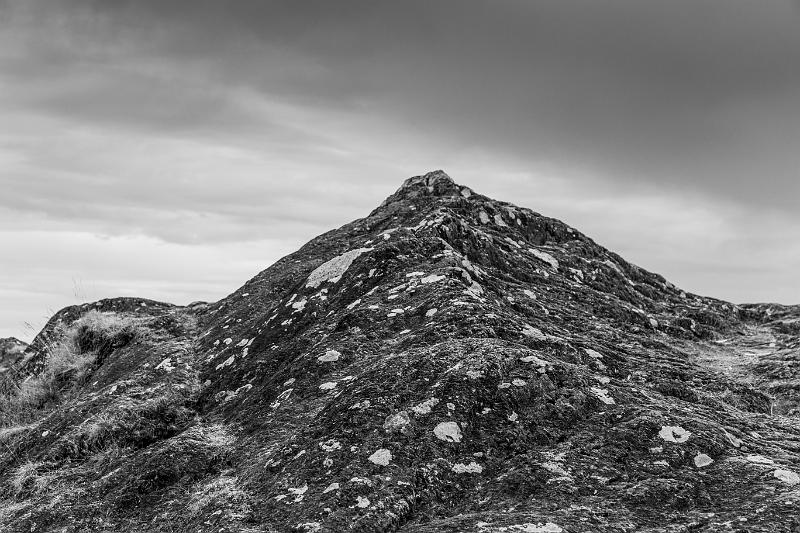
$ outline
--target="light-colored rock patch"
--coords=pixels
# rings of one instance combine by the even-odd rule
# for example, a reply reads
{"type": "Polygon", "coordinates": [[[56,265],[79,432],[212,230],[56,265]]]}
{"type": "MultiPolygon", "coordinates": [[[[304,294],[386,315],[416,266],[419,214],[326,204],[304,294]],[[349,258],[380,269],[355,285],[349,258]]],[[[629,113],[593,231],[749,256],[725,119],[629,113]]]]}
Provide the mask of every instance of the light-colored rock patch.
{"type": "Polygon", "coordinates": [[[477,463],[473,461],[468,464],[457,463],[452,467],[452,471],[459,474],[471,473],[478,474],[482,473],[483,467],[477,463]]]}
{"type": "Polygon", "coordinates": [[[549,264],[553,269],[558,270],[559,264],[557,260],[553,256],[548,253],[538,250],[529,247],[529,251],[538,259],[544,262],[549,264]]]}
{"type": "Polygon", "coordinates": [[[329,260],[318,267],[309,275],[306,283],[306,287],[316,288],[324,282],[337,283],[343,275],[351,265],[354,260],[364,253],[372,250],[372,248],[358,248],[344,253],[329,260]]]}
{"type": "Polygon", "coordinates": [[[369,456],[368,460],[374,464],[382,466],[388,466],[393,458],[391,451],[382,447],[369,456]]]}
{"type": "Polygon", "coordinates": [[[694,463],[697,468],[702,468],[706,467],[710,465],[714,462],[711,457],[703,453],[699,453],[693,459],[694,463]]]}
{"type": "Polygon", "coordinates": [[[434,429],[433,431],[436,437],[443,441],[460,443],[463,437],[459,425],[453,421],[439,423],[434,429]]]}
{"type": "Polygon", "coordinates": [[[668,442],[683,443],[687,441],[691,435],[690,432],[679,426],[663,426],[659,432],[659,437],[668,442]]]}
{"type": "Polygon", "coordinates": [[[610,395],[607,389],[596,387],[591,387],[590,392],[602,402],[607,405],[614,405],[616,402],[610,395]]]}
{"type": "Polygon", "coordinates": [[[341,353],[335,350],[329,349],[322,355],[317,358],[318,361],[322,363],[338,361],[341,355],[341,353]]]}
{"type": "Polygon", "coordinates": [[[773,476],[780,481],[789,485],[795,485],[800,483],[800,476],[796,473],[788,470],[782,469],[777,469],[773,472],[773,476]]]}
{"type": "Polygon", "coordinates": [[[412,411],[417,415],[421,416],[429,414],[431,411],[440,401],[438,398],[433,397],[418,404],[412,407],[412,411]]]}

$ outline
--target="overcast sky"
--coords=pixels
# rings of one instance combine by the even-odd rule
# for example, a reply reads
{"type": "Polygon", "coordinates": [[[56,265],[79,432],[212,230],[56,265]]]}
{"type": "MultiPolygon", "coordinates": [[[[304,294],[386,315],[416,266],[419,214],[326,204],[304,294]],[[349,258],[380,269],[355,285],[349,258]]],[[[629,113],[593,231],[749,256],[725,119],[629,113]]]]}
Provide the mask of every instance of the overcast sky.
{"type": "Polygon", "coordinates": [[[28,339],[54,311],[66,305],[118,295],[134,295],[179,303],[220,298],[315,235],[369,213],[407,177],[440,168],[479,192],[562,219],[638,265],[660,273],[687,290],[732,301],[800,302],[800,3],[789,0],[619,0],[351,1],[85,0],[0,0],[0,335],[28,339]]]}

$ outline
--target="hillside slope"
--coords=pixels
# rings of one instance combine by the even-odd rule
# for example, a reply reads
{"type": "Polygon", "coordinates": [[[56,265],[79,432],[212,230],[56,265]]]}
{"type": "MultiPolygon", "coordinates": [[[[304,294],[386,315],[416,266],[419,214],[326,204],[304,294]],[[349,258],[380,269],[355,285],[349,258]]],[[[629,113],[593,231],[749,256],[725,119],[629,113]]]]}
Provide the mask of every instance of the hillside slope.
{"type": "Polygon", "coordinates": [[[27,347],[27,344],[13,337],[8,338],[0,338],[0,373],[5,371],[18,362],[27,347]]]}
{"type": "Polygon", "coordinates": [[[636,267],[560,221],[480,195],[438,171],[410,179],[369,216],[318,237],[259,274],[222,301],[181,307],[138,299],[115,299],[60,310],[34,341],[5,388],[8,408],[0,439],[0,531],[325,532],[680,532],[699,531],[800,532],[800,433],[799,414],[800,307],[732,304],[683,292],[659,276],[636,267]],[[64,372],[52,354],[64,352],[65,338],[81,367],[64,372]],[[14,395],[46,380],[49,393],[13,403],[14,395]]]}

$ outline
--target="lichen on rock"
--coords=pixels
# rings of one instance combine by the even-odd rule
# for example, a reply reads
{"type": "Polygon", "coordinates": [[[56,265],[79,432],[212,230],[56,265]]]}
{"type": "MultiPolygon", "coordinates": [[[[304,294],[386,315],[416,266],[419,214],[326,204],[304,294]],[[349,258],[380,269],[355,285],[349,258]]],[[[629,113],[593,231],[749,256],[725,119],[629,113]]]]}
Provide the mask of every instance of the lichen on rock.
{"type": "Polygon", "coordinates": [[[558,533],[596,533],[748,530],[752,533],[794,533],[798,526],[791,512],[797,502],[800,397],[793,372],[800,347],[800,307],[771,304],[736,305],[684,292],[657,274],[639,268],[558,220],[487,197],[436,171],[411,178],[368,216],[324,234],[262,271],[225,299],[182,307],[136,298],[111,299],[59,310],[33,342],[0,369],[0,531],[235,533],[246,531],[433,533],[440,531],[558,533]],[[135,324],[136,335],[92,322],[93,311],[118,324],[135,324]]]}

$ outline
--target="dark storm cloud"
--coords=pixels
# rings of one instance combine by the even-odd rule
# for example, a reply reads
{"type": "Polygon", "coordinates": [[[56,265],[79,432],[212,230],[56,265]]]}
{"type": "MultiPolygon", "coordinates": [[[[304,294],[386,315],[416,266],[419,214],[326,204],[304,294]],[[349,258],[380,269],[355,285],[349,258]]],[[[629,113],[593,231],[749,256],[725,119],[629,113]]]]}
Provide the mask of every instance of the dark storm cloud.
{"type": "Polygon", "coordinates": [[[459,2],[229,2],[193,1],[79,2],[74,4],[133,34],[156,39],[156,51],[177,61],[200,62],[221,79],[300,101],[392,116],[401,125],[456,138],[459,142],[570,166],[589,167],[612,182],[668,183],[730,198],[791,207],[799,192],[797,143],[800,135],[800,19],[796,2],[673,1],[459,2]]]}
{"type": "Polygon", "coordinates": [[[163,128],[246,127],[247,111],[236,108],[222,89],[243,87],[300,104],[379,115],[393,121],[398,129],[416,129],[463,146],[474,146],[558,165],[591,170],[591,175],[610,184],[682,187],[731,200],[792,208],[800,192],[798,144],[800,137],[800,18],[796,3],[776,1],[752,2],[743,0],[646,2],[636,1],[377,2],[161,1],[76,1],[44,6],[36,14],[89,32],[76,46],[78,69],[87,46],[121,73],[101,72],[96,83],[32,100],[53,111],[141,123],[163,128]],[[182,85],[176,73],[192,72],[209,85],[182,85]],[[144,66],[160,69],[156,76],[144,66]]]}

